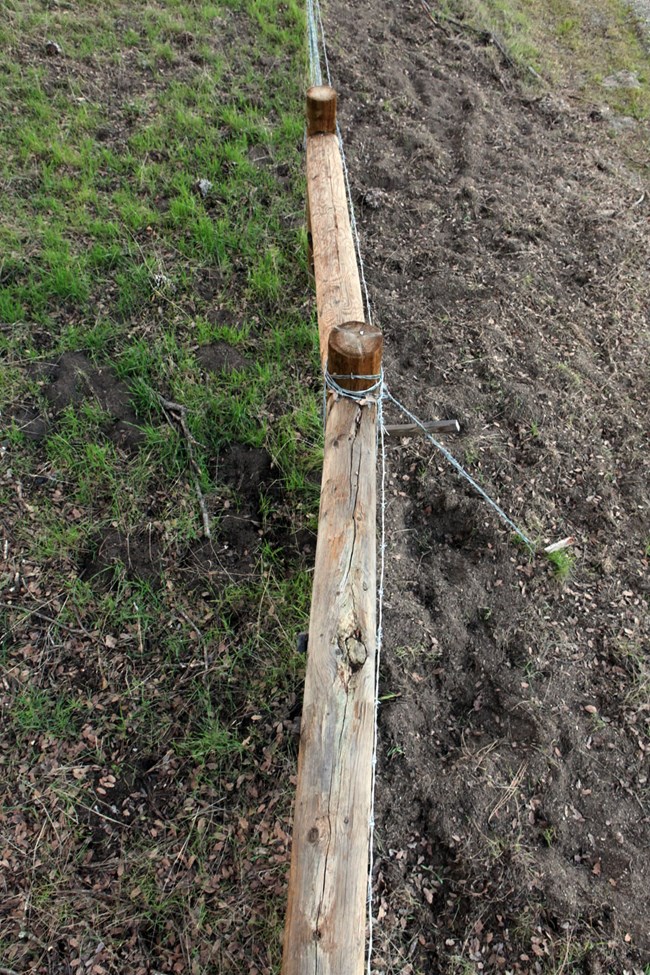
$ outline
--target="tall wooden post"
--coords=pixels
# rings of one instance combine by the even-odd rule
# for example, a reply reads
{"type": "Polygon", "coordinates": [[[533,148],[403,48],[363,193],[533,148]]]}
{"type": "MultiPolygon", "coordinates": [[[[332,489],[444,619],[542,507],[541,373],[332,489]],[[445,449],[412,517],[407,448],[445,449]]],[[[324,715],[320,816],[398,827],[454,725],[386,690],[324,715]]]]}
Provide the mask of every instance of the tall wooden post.
{"type": "MultiPolygon", "coordinates": [[[[369,826],[375,697],[376,605],[376,407],[370,398],[362,402],[334,394],[328,400],[321,496],[308,645],[282,973],[286,975],[362,975],[364,970],[369,826]]],[[[321,88],[308,92],[307,179],[322,360],[341,387],[362,391],[373,385],[373,379],[347,381],[346,376],[377,376],[381,367],[382,341],[379,331],[363,323],[363,307],[335,125],[335,93],[321,88]]]]}

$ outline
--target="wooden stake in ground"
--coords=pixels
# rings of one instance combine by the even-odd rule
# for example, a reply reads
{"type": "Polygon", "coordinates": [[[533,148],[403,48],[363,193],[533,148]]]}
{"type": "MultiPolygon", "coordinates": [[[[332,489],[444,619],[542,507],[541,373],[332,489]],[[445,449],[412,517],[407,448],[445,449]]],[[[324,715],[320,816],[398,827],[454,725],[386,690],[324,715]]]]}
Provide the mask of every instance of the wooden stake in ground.
{"type": "Polygon", "coordinates": [[[380,375],[383,343],[382,333],[376,327],[362,322],[351,322],[332,327],[329,334],[328,345],[328,373],[342,389],[355,392],[362,392],[376,385],[380,375]]]}
{"type": "MultiPolygon", "coordinates": [[[[371,768],[374,729],[376,644],[376,406],[369,391],[364,403],[333,393],[328,399],[320,509],[309,634],[282,975],[360,975],[364,972],[371,768]]],[[[382,340],[379,331],[363,323],[361,295],[336,138],[329,133],[308,136],[307,169],[322,359],[343,389],[354,387],[357,395],[374,385],[373,380],[348,380],[351,375],[377,376],[381,368],[382,340]]]]}

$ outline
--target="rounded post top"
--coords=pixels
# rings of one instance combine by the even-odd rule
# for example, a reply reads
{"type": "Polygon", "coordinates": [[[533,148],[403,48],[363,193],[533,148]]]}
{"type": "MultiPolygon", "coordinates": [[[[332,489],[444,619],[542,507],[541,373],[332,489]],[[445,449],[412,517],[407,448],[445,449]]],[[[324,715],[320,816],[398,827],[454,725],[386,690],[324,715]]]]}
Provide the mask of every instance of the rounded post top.
{"type": "Polygon", "coordinates": [[[349,322],[332,328],[328,341],[328,372],[340,387],[352,391],[363,391],[372,388],[377,382],[381,369],[383,346],[383,337],[381,331],[375,326],[360,322],[349,322]],[[371,377],[369,378],[350,378],[352,377],[371,377]]]}
{"type": "Polygon", "coordinates": [[[308,88],[306,99],[307,121],[307,132],[308,136],[320,134],[334,134],[336,130],[336,118],[337,98],[336,91],[328,85],[321,85],[308,88]]]}

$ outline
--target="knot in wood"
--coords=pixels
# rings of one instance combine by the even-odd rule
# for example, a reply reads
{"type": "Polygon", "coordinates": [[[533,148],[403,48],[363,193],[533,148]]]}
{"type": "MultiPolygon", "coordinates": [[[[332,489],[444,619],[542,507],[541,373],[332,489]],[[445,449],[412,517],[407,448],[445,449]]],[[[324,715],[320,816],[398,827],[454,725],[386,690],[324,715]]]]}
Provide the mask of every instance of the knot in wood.
{"type": "Polygon", "coordinates": [[[368,654],[367,648],[360,638],[360,634],[356,633],[345,638],[345,653],[351,672],[355,673],[362,668],[367,658],[368,654]]]}

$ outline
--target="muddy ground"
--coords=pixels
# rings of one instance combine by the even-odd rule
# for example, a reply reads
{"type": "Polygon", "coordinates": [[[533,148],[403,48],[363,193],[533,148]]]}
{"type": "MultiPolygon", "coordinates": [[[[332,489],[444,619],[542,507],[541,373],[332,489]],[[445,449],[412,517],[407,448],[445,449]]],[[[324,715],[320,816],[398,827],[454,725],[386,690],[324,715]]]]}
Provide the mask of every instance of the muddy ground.
{"type": "Polygon", "coordinates": [[[532,560],[433,448],[418,438],[389,447],[388,550],[375,872],[377,970],[395,972],[623,972],[650,964],[649,645],[648,342],[648,199],[637,152],[640,122],[615,126],[605,110],[548,94],[526,95],[489,50],[429,19],[418,3],[349,6],[334,1],[329,8],[330,60],[353,179],[374,312],[386,336],[386,379],[393,393],[422,418],[458,418],[462,436],[446,443],[525,531],[545,544],[575,535],[575,564],[563,582],[540,556],[532,560]]]}

